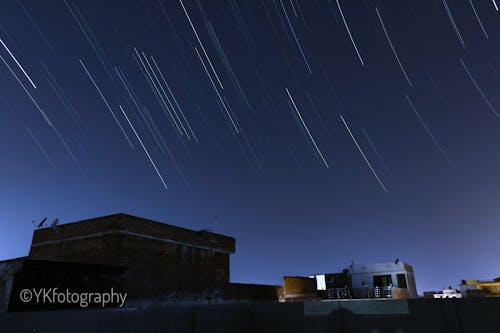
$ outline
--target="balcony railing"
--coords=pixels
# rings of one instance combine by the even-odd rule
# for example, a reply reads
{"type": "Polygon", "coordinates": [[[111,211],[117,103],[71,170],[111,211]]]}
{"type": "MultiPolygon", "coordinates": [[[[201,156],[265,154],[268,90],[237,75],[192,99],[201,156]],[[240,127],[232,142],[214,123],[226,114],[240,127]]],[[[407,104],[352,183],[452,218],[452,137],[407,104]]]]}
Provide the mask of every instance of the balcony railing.
{"type": "Polygon", "coordinates": [[[352,298],[349,288],[345,287],[343,288],[332,288],[324,290],[321,296],[322,296],[323,299],[348,299],[352,298]]]}
{"type": "Polygon", "coordinates": [[[392,286],[375,286],[374,289],[375,298],[391,298],[393,297],[392,292],[392,286]]]}

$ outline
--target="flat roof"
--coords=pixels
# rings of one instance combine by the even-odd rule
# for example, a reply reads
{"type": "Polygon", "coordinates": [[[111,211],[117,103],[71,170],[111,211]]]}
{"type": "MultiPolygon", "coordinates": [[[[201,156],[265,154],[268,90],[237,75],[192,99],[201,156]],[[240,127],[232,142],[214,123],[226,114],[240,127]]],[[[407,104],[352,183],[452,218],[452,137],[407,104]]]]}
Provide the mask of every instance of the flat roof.
{"type": "Polygon", "coordinates": [[[112,234],[120,234],[162,241],[168,241],[172,243],[178,243],[210,249],[221,250],[227,252],[235,252],[235,238],[204,230],[196,231],[123,213],[119,213],[110,215],[63,224],[57,226],[53,228],[48,227],[35,230],[33,237],[32,246],[42,246],[46,244],[57,243],[64,241],[77,240],[85,238],[100,237],[112,234]]]}

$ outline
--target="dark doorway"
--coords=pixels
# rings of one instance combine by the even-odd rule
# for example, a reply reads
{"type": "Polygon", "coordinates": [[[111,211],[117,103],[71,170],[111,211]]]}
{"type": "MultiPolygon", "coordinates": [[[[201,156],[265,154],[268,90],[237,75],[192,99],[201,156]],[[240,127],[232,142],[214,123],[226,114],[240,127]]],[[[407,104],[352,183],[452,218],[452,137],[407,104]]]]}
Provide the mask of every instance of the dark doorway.
{"type": "Polygon", "coordinates": [[[400,288],[407,288],[407,284],[405,274],[397,274],[397,287],[400,288]]]}
{"type": "Polygon", "coordinates": [[[391,275],[375,275],[377,276],[373,276],[373,286],[376,287],[383,287],[392,286],[392,279],[391,275]]]}

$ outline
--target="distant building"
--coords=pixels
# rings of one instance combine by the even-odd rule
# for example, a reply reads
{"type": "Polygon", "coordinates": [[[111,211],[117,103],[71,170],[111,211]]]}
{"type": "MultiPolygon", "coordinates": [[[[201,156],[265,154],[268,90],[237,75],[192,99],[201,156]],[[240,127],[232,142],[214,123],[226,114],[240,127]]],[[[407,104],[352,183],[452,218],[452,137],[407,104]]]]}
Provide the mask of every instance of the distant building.
{"type": "Polygon", "coordinates": [[[365,265],[367,264],[358,264],[352,263],[348,269],[352,280],[352,290],[354,298],[418,298],[413,268],[408,264],[403,262],[398,259],[394,262],[380,263],[365,265]]]}
{"type": "Polygon", "coordinates": [[[396,262],[369,264],[353,264],[341,273],[319,274],[313,276],[316,280],[318,295],[323,299],[374,298],[392,298],[396,299],[409,298],[418,298],[412,265],[411,266],[399,260],[394,261],[396,262]]]}
{"type": "Polygon", "coordinates": [[[469,280],[463,280],[460,286],[461,294],[465,297],[500,297],[500,277],[491,281],[469,280]]]}
{"type": "Polygon", "coordinates": [[[462,296],[461,292],[457,290],[450,287],[448,288],[443,290],[439,292],[435,292],[432,294],[433,298],[462,298],[462,296]]]}

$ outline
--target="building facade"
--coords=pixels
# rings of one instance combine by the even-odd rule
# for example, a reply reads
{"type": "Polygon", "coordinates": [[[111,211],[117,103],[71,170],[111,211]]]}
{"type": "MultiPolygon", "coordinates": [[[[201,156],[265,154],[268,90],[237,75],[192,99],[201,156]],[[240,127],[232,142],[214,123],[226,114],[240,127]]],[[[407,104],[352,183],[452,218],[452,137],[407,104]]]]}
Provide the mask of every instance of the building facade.
{"type": "Polygon", "coordinates": [[[352,263],[348,269],[351,276],[352,284],[352,290],[354,298],[418,298],[413,268],[408,264],[403,262],[398,259],[394,262],[379,263],[373,264],[360,264],[352,263]]]}
{"type": "Polygon", "coordinates": [[[348,299],[352,298],[352,286],[351,277],[348,272],[348,270],[344,270],[344,271],[340,273],[320,274],[312,276],[316,281],[316,286],[319,296],[323,299],[348,299]]]}
{"type": "Polygon", "coordinates": [[[462,280],[460,287],[461,293],[463,297],[500,297],[500,277],[491,281],[469,280],[462,280]]]}
{"type": "Polygon", "coordinates": [[[62,225],[52,228],[35,230],[28,258],[30,259],[96,264],[127,267],[127,288],[131,297],[144,297],[177,292],[199,292],[205,289],[222,289],[229,284],[229,255],[235,251],[235,239],[206,231],[195,231],[125,214],[116,214],[62,225]]]}

